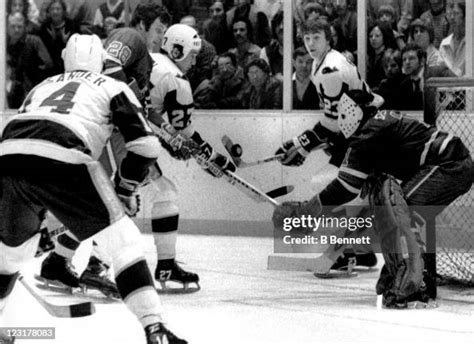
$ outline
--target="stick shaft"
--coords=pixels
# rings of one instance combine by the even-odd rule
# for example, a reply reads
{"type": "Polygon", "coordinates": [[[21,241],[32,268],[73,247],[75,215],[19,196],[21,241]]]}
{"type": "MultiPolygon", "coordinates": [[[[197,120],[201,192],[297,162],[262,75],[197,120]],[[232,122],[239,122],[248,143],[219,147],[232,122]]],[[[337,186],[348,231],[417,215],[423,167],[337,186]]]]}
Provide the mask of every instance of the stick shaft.
{"type": "MultiPolygon", "coordinates": [[[[208,169],[215,175],[219,177],[224,177],[224,179],[232,185],[236,186],[239,190],[243,192],[251,198],[255,200],[259,199],[269,203],[274,206],[278,206],[279,204],[277,201],[265,194],[265,193],[235,174],[229,171],[223,170],[220,167],[213,163],[205,160],[204,158],[197,154],[193,154],[193,158],[196,160],[199,165],[208,169]]],[[[163,129],[158,127],[154,127],[156,135],[165,141],[168,142],[174,138],[171,135],[163,129]]]]}
{"type": "Polygon", "coordinates": [[[284,154],[282,153],[283,154],[279,154],[271,156],[254,161],[250,162],[246,162],[242,160],[240,166],[242,168],[250,167],[266,163],[274,161],[280,160],[283,158],[284,154]]]}

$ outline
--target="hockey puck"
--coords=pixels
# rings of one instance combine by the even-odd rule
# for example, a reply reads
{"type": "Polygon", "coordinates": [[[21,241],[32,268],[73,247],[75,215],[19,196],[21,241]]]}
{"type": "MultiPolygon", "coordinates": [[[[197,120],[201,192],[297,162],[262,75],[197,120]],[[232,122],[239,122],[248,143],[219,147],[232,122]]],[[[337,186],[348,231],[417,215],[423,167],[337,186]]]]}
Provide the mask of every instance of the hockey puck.
{"type": "Polygon", "coordinates": [[[238,144],[233,144],[231,148],[231,154],[235,157],[241,157],[243,152],[242,147],[238,144]]]}

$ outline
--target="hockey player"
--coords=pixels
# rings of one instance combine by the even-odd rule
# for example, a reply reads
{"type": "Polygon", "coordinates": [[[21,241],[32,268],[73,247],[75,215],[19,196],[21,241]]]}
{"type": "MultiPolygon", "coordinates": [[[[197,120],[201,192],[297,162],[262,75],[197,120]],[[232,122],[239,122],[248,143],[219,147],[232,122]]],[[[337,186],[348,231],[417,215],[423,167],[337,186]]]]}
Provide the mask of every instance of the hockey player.
{"type": "MultiPolygon", "coordinates": [[[[298,166],[304,163],[306,156],[313,150],[323,148],[331,157],[329,163],[337,167],[341,164],[347,145],[346,139],[338,134],[337,119],[337,106],[343,93],[349,90],[361,90],[371,93],[370,88],[360,76],[355,65],[342,54],[332,48],[332,42],[330,24],[324,19],[310,19],[303,24],[301,29],[305,46],[313,60],[311,79],[315,86],[324,111],[322,119],[311,129],[306,130],[301,134],[286,142],[277,150],[275,154],[285,154],[281,162],[284,166],[298,166]],[[323,80],[334,71],[339,71],[339,75],[342,79],[342,87],[339,82],[334,88],[329,84],[323,84],[323,80]]],[[[347,267],[351,258],[355,256],[358,265],[362,265],[370,267],[375,266],[377,262],[374,252],[355,254],[350,250],[346,250],[343,256],[339,258],[331,268],[335,269],[347,267]]],[[[383,99],[374,93],[374,106],[378,107],[383,104],[383,99]]]]}
{"type": "Polygon", "coordinates": [[[121,296],[127,306],[137,317],[144,327],[148,344],[164,343],[187,343],[170,332],[163,324],[162,307],[142,250],[139,230],[125,213],[135,214],[138,208],[135,194],[142,183],[146,181],[149,169],[158,155],[159,143],[144,117],[143,109],[133,92],[123,83],[106,76],[99,74],[103,66],[104,52],[100,39],[96,36],[74,34],[70,39],[63,53],[65,73],[47,79],[31,91],[19,111],[5,126],[0,145],[0,185],[2,192],[0,196],[0,302],[2,306],[12,290],[22,265],[34,256],[39,240],[39,229],[45,210],[49,211],[67,227],[77,240],[82,241],[92,236],[110,256],[115,272],[115,278],[121,296]],[[114,126],[118,127],[124,138],[128,152],[115,176],[115,188],[97,160],[112,132],[114,126]]]}
{"type": "MultiPolygon", "coordinates": [[[[437,297],[433,279],[428,274],[423,281],[424,264],[422,257],[425,250],[420,234],[411,228],[410,218],[413,211],[425,219],[433,218],[458,197],[467,192],[471,187],[474,173],[472,160],[468,150],[459,138],[418,121],[406,118],[402,113],[391,111],[377,111],[375,107],[369,105],[373,100],[373,95],[363,91],[348,91],[342,93],[336,113],[337,130],[348,140],[348,148],[336,178],[322,191],[307,202],[287,202],[276,208],[273,216],[274,226],[281,226],[284,218],[306,215],[316,216],[329,215],[333,208],[355,198],[363,186],[368,191],[375,217],[376,230],[380,238],[385,261],[376,289],[378,295],[382,294],[385,307],[406,308],[409,301],[419,300],[424,301],[437,297]],[[367,180],[370,174],[372,181],[367,180]]],[[[322,81],[322,87],[333,87],[341,83],[342,77],[339,71],[331,71],[322,81]]]]}
{"type": "MultiPolygon", "coordinates": [[[[194,104],[191,87],[185,75],[188,70],[195,64],[196,56],[201,48],[201,40],[194,29],[184,24],[175,24],[168,29],[164,36],[161,53],[152,54],[155,63],[151,75],[151,110],[148,115],[153,129],[155,127],[163,128],[173,135],[180,135],[197,143],[200,154],[206,160],[214,162],[223,169],[235,170],[235,166],[224,156],[214,151],[212,147],[206,142],[201,137],[191,124],[191,120],[194,104]]],[[[163,289],[168,289],[166,282],[171,281],[182,283],[186,290],[189,283],[198,283],[199,279],[197,274],[186,272],[175,261],[175,249],[178,227],[179,211],[176,203],[177,189],[171,180],[163,176],[158,179],[160,189],[169,191],[155,195],[152,211],[152,229],[157,249],[158,263],[155,273],[155,278],[160,281],[163,289]]],[[[178,159],[188,159],[190,155],[177,150],[162,141],[162,144],[172,156],[178,159]]]]}
{"type": "MultiPolygon", "coordinates": [[[[148,101],[150,75],[153,63],[148,51],[159,50],[163,34],[171,21],[171,17],[164,7],[150,2],[149,4],[139,4],[134,12],[131,22],[131,27],[121,28],[112,31],[104,44],[107,53],[104,64],[104,74],[128,84],[145,108],[148,101]]],[[[43,262],[40,275],[48,283],[75,288],[84,286],[101,290],[105,295],[116,296],[114,283],[107,277],[107,265],[98,258],[97,254],[93,254],[87,267],[80,278],[70,263],[80,243],[66,232],[57,238],[55,251],[48,256],[43,262]]],[[[117,166],[124,157],[126,152],[122,136],[114,132],[110,140],[113,154],[103,154],[100,159],[109,175],[112,175],[117,166]]]]}

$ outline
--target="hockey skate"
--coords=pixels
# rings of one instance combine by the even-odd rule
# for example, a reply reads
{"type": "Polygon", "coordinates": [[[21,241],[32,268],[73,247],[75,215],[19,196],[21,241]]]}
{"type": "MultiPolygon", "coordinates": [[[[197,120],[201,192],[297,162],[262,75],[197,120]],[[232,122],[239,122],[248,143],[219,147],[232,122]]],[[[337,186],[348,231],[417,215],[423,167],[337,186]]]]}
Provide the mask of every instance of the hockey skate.
{"type": "Polygon", "coordinates": [[[180,267],[174,259],[169,259],[165,260],[159,260],[157,267],[155,271],[155,278],[160,284],[161,288],[157,289],[159,293],[191,293],[196,292],[200,290],[199,280],[199,276],[197,274],[185,271],[180,267]],[[178,283],[181,287],[178,288],[172,287],[170,282],[178,283]],[[197,285],[194,287],[190,287],[191,283],[197,285]]]}
{"type": "Polygon", "coordinates": [[[97,290],[109,298],[120,299],[120,295],[116,286],[107,276],[108,266],[96,257],[91,255],[88,265],[80,277],[79,282],[86,292],[89,289],[97,290]]]}
{"type": "Polygon", "coordinates": [[[86,292],[89,290],[97,290],[108,298],[118,299],[120,297],[114,283],[107,279],[104,265],[99,267],[100,260],[92,256],[86,269],[80,277],[74,270],[70,261],[63,257],[53,252],[43,261],[40,275],[35,275],[35,278],[42,284],[37,284],[37,288],[63,293],[72,294],[83,297],[94,298],[93,294],[86,292]]]}
{"type": "Polygon", "coordinates": [[[346,269],[342,270],[332,269],[331,265],[333,261],[324,255],[317,258],[318,263],[316,268],[314,272],[314,276],[318,278],[324,279],[341,278],[350,278],[358,276],[357,272],[353,271],[355,264],[355,259],[349,259],[349,260],[346,266],[346,269]],[[328,270],[327,266],[331,266],[328,270]]]}
{"type": "Polygon", "coordinates": [[[74,270],[70,261],[64,257],[63,257],[53,252],[47,257],[46,257],[42,263],[40,275],[35,275],[35,278],[44,284],[39,284],[38,287],[49,290],[71,294],[81,289],[78,275],[74,270]]]}
{"type": "Polygon", "coordinates": [[[147,341],[147,344],[163,344],[167,343],[172,344],[185,344],[189,343],[185,340],[181,339],[176,336],[161,323],[157,323],[147,326],[145,329],[147,341]]]}
{"type": "Polygon", "coordinates": [[[372,252],[370,253],[357,254],[353,253],[345,253],[337,259],[335,263],[331,267],[331,269],[336,270],[347,270],[349,265],[353,265],[353,270],[358,270],[360,269],[369,270],[377,265],[377,259],[374,253],[372,252]]]}

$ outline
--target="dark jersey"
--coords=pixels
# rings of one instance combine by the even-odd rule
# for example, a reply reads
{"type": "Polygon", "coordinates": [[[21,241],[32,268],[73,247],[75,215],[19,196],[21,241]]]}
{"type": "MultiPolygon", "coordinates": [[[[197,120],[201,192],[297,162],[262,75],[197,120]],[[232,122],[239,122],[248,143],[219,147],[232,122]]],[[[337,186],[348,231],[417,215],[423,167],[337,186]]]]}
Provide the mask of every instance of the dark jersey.
{"type": "Polygon", "coordinates": [[[136,30],[132,28],[121,28],[113,30],[105,42],[104,45],[107,55],[104,65],[104,74],[116,79],[130,84],[133,79],[136,80],[139,92],[137,96],[141,102],[145,96],[149,86],[150,75],[153,65],[153,61],[148,51],[144,37],[136,30]]]}
{"type": "Polygon", "coordinates": [[[444,162],[462,159],[469,155],[469,152],[462,143],[459,138],[441,131],[420,121],[407,118],[398,112],[384,110],[367,120],[349,141],[349,145],[339,171],[338,177],[321,192],[321,200],[323,204],[336,205],[344,203],[352,199],[359,193],[363,183],[370,173],[387,173],[402,181],[406,181],[418,171],[423,165],[437,165],[444,162]]]}

